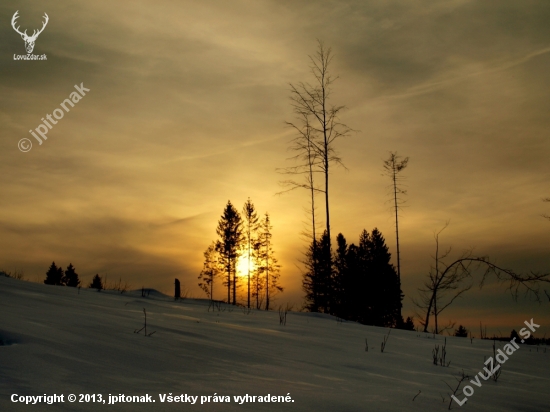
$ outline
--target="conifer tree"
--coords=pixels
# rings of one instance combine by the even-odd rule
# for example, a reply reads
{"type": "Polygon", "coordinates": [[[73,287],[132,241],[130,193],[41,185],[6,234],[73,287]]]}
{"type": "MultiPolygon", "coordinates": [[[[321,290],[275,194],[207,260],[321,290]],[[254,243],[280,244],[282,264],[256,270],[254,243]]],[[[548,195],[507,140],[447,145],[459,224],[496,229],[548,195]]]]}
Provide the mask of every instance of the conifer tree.
{"type": "Polygon", "coordinates": [[[220,265],[218,258],[218,253],[216,249],[216,242],[213,242],[207,249],[204,253],[204,261],[203,268],[198,277],[200,281],[198,285],[206,294],[209,299],[213,301],[213,285],[216,278],[223,269],[220,265]]]}
{"type": "Polygon", "coordinates": [[[333,300],[334,314],[342,318],[346,318],[346,306],[345,285],[346,277],[348,274],[347,256],[348,250],[347,242],[343,234],[339,233],[336,238],[337,242],[337,248],[334,259],[334,273],[333,292],[334,298],[333,300]]]}
{"type": "Polygon", "coordinates": [[[468,331],[463,325],[459,325],[459,326],[455,331],[454,336],[457,337],[468,337],[468,331]]]}
{"type": "Polygon", "coordinates": [[[331,313],[332,300],[334,296],[333,291],[333,265],[331,253],[330,241],[326,229],[320,239],[312,242],[306,256],[305,264],[306,266],[306,271],[303,276],[302,286],[306,294],[306,309],[313,312],[331,313]]]}
{"type": "Polygon", "coordinates": [[[251,283],[251,299],[255,299],[255,309],[261,309],[265,298],[265,279],[263,275],[262,266],[262,255],[261,253],[262,243],[258,237],[253,245],[254,251],[254,270],[252,274],[251,283]]]}
{"type": "Polygon", "coordinates": [[[402,326],[402,329],[412,331],[416,331],[413,319],[409,316],[406,320],[402,326]]]}
{"type": "Polygon", "coordinates": [[[313,240],[310,244],[306,253],[305,254],[305,259],[303,262],[307,270],[303,273],[302,288],[305,293],[305,303],[304,308],[310,312],[320,312],[320,289],[318,279],[316,256],[318,252],[319,245],[317,241],[313,240]]]}
{"type": "Polygon", "coordinates": [[[306,296],[306,309],[313,312],[319,312],[330,313],[344,319],[353,320],[364,324],[394,327],[401,324],[399,311],[402,297],[396,272],[394,267],[390,262],[391,256],[382,234],[375,228],[371,235],[364,229],[360,235],[358,246],[352,244],[348,246],[345,238],[341,233],[337,237],[337,249],[332,260],[333,268],[327,256],[330,251],[327,233],[317,242],[311,245],[305,261],[307,270],[304,275],[303,286],[306,296]],[[319,259],[317,263],[317,271],[311,270],[312,265],[313,248],[318,245],[317,255],[319,259]]]}
{"type": "Polygon", "coordinates": [[[67,286],[73,287],[77,287],[79,286],[81,282],[80,283],[79,277],[75,270],[75,269],[71,262],[70,264],[65,271],[62,279],[62,283],[67,286]]]}
{"type": "Polygon", "coordinates": [[[373,324],[379,326],[394,327],[400,324],[400,319],[401,301],[403,297],[400,289],[399,280],[394,266],[390,263],[391,255],[383,237],[376,227],[372,232],[370,242],[370,277],[374,286],[374,293],[372,296],[373,318],[373,324]]]}
{"type": "Polygon", "coordinates": [[[269,215],[267,212],[260,223],[258,241],[258,261],[260,265],[257,270],[260,277],[264,277],[263,282],[265,286],[265,310],[269,310],[271,300],[277,292],[282,292],[283,288],[279,284],[280,270],[280,266],[274,254],[272,239],[272,224],[271,224],[269,215]]]}
{"type": "Polygon", "coordinates": [[[247,258],[247,307],[250,308],[251,300],[251,278],[253,274],[252,266],[254,259],[253,255],[257,249],[254,245],[256,238],[259,225],[257,213],[253,204],[249,197],[243,208],[242,212],[244,228],[244,236],[245,246],[247,250],[246,256],[247,258]]]}
{"type": "Polygon", "coordinates": [[[102,280],[102,279],[97,273],[93,278],[91,283],[90,283],[88,287],[91,288],[97,289],[99,291],[105,288],[104,287],[102,280]]]}
{"type": "Polygon", "coordinates": [[[46,278],[44,281],[45,284],[54,285],[62,285],[63,283],[63,270],[61,267],[57,267],[54,261],[52,263],[48,270],[46,274],[46,278]]]}
{"type": "Polygon", "coordinates": [[[357,320],[362,323],[372,325],[374,324],[373,307],[373,302],[377,292],[377,285],[371,275],[371,235],[364,229],[360,235],[356,258],[355,267],[356,271],[354,274],[354,286],[359,293],[355,293],[354,296],[357,320]]]}
{"type": "Polygon", "coordinates": [[[217,232],[219,239],[216,244],[216,249],[220,255],[220,263],[224,266],[224,271],[227,277],[225,283],[228,288],[228,303],[236,304],[237,278],[236,263],[241,251],[243,241],[242,224],[241,217],[229,200],[218,223],[217,232]],[[233,298],[231,303],[231,290],[233,293],[233,298]]]}

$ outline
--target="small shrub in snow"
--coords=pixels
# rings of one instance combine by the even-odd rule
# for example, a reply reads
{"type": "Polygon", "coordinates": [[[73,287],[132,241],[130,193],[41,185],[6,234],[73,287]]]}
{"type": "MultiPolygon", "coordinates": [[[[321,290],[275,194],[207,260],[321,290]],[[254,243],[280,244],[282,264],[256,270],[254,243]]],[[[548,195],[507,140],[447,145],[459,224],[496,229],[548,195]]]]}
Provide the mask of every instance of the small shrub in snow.
{"type": "Polygon", "coordinates": [[[389,329],[388,334],[384,337],[384,341],[381,344],[381,352],[383,353],[386,346],[387,341],[389,337],[391,330],[392,329],[389,329]]]}
{"type": "Polygon", "coordinates": [[[462,384],[462,382],[471,378],[470,376],[465,374],[463,370],[462,371],[459,377],[460,378],[454,378],[456,379],[458,383],[455,389],[453,391],[453,389],[447,382],[443,381],[453,392],[449,403],[448,410],[452,409],[451,408],[452,403],[453,399],[453,396],[455,396],[459,389],[462,384]]]}
{"type": "Polygon", "coordinates": [[[287,304],[283,309],[283,305],[279,306],[278,313],[279,311],[279,317],[280,325],[285,326],[286,324],[287,317],[287,313],[293,308],[287,304]]]}
{"type": "Polygon", "coordinates": [[[445,337],[444,344],[441,348],[441,354],[439,351],[440,348],[439,345],[435,345],[434,349],[432,351],[433,364],[436,365],[444,366],[449,367],[449,366],[451,362],[446,363],[446,339],[445,337]]]}
{"type": "Polygon", "coordinates": [[[213,300],[211,300],[209,304],[208,311],[209,312],[212,307],[212,311],[216,311],[221,312],[225,311],[225,309],[222,304],[224,302],[213,300]]]}
{"type": "Polygon", "coordinates": [[[138,330],[134,330],[134,333],[138,333],[139,334],[143,329],[144,333],[144,336],[149,337],[155,333],[157,331],[150,332],[152,333],[147,334],[147,329],[146,314],[146,310],[147,309],[143,308],[144,316],[144,327],[138,330]]]}
{"type": "MultiPolygon", "coordinates": [[[[496,382],[497,382],[499,377],[500,377],[502,371],[502,367],[501,367],[492,374],[492,379],[496,382]]],[[[496,348],[495,340],[493,340],[493,359],[497,359],[496,348]]]]}

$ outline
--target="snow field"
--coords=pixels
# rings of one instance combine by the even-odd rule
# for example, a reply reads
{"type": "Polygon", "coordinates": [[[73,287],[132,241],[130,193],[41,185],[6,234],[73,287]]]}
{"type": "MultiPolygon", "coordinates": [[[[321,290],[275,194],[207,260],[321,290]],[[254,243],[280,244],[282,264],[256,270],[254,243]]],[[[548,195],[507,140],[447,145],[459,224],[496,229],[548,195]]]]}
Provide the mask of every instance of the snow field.
{"type": "MultiPolygon", "coordinates": [[[[492,341],[447,337],[447,367],[433,366],[431,354],[435,344],[442,345],[444,337],[392,329],[384,353],[379,349],[388,329],[338,321],[333,317],[321,314],[288,312],[286,327],[279,325],[278,313],[253,310],[248,314],[240,308],[222,304],[221,311],[209,309],[208,301],[189,299],[177,302],[155,291],[144,299],[139,291],[122,294],[110,292],[44,285],[5,278],[0,278],[0,361],[0,411],[177,411],[193,409],[208,411],[444,411],[448,408],[450,391],[443,381],[454,387],[460,370],[472,376],[483,369],[484,356],[492,356],[492,341]],[[13,394],[25,396],[65,394],[101,394],[106,403],[64,403],[28,405],[9,401],[13,394]],[[294,402],[236,402],[234,396],[247,396],[289,396],[294,402]],[[119,403],[108,405],[109,396],[151,396],[155,403],[119,403]],[[180,395],[197,396],[197,402],[165,402],[168,396],[175,397],[180,395]],[[133,332],[143,327],[144,307],[147,313],[147,333],[155,332],[150,338],[133,332]],[[230,398],[230,402],[212,402],[213,396],[230,398]],[[201,397],[209,397],[212,401],[201,404],[201,397]],[[365,352],[365,337],[370,345],[365,352]]],[[[522,345],[505,364],[498,382],[484,381],[468,402],[460,408],[454,401],[451,409],[465,411],[550,411],[550,350],[522,345]]],[[[506,342],[496,342],[501,349],[506,342]]]]}

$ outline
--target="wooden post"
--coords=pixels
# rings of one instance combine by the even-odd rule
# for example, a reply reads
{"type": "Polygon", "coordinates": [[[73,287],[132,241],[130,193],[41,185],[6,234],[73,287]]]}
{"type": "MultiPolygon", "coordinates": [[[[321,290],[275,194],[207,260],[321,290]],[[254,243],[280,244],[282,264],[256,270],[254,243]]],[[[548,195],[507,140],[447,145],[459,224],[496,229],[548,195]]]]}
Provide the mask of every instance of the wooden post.
{"type": "Polygon", "coordinates": [[[174,293],[175,300],[177,300],[181,298],[181,291],[180,286],[180,282],[176,277],[175,282],[175,295],[174,293]]]}

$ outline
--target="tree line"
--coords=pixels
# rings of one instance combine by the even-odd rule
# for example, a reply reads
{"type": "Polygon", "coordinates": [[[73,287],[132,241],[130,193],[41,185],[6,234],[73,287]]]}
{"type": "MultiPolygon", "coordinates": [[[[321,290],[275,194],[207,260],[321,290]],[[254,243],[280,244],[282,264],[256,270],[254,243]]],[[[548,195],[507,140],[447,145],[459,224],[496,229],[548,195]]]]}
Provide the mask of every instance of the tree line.
{"type": "MultiPolygon", "coordinates": [[[[306,189],[308,193],[310,219],[308,248],[305,254],[306,270],[303,283],[306,294],[306,306],[309,310],[335,314],[365,323],[399,327],[402,321],[400,301],[404,298],[400,289],[401,275],[399,213],[404,202],[404,195],[402,171],[407,167],[409,159],[400,157],[393,151],[383,165],[384,174],[392,180],[389,187],[395,223],[397,262],[396,277],[389,268],[389,256],[374,251],[388,249],[384,246],[372,249],[372,242],[381,244],[382,237],[375,231],[369,235],[363,232],[358,246],[345,244],[345,239],[340,234],[337,239],[338,247],[336,253],[332,253],[329,205],[329,177],[334,165],[344,165],[335,148],[336,140],[350,135],[354,130],[339,120],[345,106],[332,104],[332,85],[339,76],[332,75],[330,68],[333,57],[331,49],[318,40],[317,52],[310,59],[310,71],[313,76],[312,81],[290,84],[290,98],[295,120],[286,124],[296,132],[290,148],[295,154],[291,159],[296,162],[294,166],[278,170],[291,177],[281,183],[288,188],[282,192],[298,189],[306,189]],[[324,197],[325,223],[323,234],[319,237],[316,197],[319,193],[324,197]],[[360,288],[361,297],[353,297],[354,287],[360,288]],[[346,283],[340,279],[354,279],[346,292],[346,283]]],[[[490,274],[495,276],[498,281],[507,285],[514,298],[522,291],[540,301],[544,293],[550,302],[550,295],[546,289],[550,282],[550,273],[539,272],[519,273],[507,268],[499,267],[486,256],[475,255],[472,249],[466,250],[461,256],[447,264],[444,259],[449,256],[450,248],[442,253],[439,249],[439,232],[434,235],[436,242],[435,264],[431,269],[423,286],[419,288],[419,299],[413,301],[420,311],[419,321],[426,333],[433,318],[435,334],[454,327],[454,322],[442,327],[437,317],[449,306],[472,287],[474,273],[484,268],[480,283],[480,288],[490,274]]],[[[406,323],[410,326],[413,320],[408,319],[406,323]]],[[[544,202],[550,202],[550,198],[544,198],[544,202]]]]}
{"type": "Polygon", "coordinates": [[[401,289],[401,269],[399,252],[398,214],[403,201],[402,196],[407,192],[400,187],[400,172],[408,165],[408,158],[402,159],[393,152],[384,163],[384,173],[392,179],[391,191],[395,220],[397,248],[397,271],[390,261],[391,256],[381,233],[375,228],[370,234],[365,230],[361,233],[358,245],[349,245],[341,232],[337,237],[337,250],[333,253],[330,222],[329,181],[332,166],[344,166],[335,146],[337,140],[348,136],[355,131],[340,120],[340,115],[346,106],[333,104],[331,100],[333,83],[339,77],[332,75],[330,68],[333,57],[331,49],[318,40],[317,52],[310,59],[310,68],[314,81],[290,84],[290,98],[296,120],[286,123],[297,133],[289,148],[296,153],[291,159],[298,163],[293,166],[278,170],[290,178],[281,182],[287,189],[280,193],[297,189],[307,189],[309,202],[310,228],[306,233],[310,240],[305,256],[305,272],[303,276],[303,286],[306,296],[305,308],[310,311],[328,313],[347,319],[373,325],[414,328],[411,318],[404,322],[401,313],[403,295],[401,289]],[[320,193],[324,198],[325,224],[322,233],[319,237],[316,197],[320,193]]]}
{"type": "Polygon", "coordinates": [[[55,262],[52,262],[46,274],[46,278],[44,281],[45,284],[52,285],[62,285],[72,287],[78,287],[81,283],[78,275],[75,270],[75,269],[71,262],[64,271],[61,266],[59,267],[56,266],[55,262]]]}
{"type": "Polygon", "coordinates": [[[279,284],[280,272],[280,266],[274,252],[272,236],[272,225],[269,212],[259,217],[253,203],[248,199],[245,203],[240,214],[229,200],[224,209],[216,229],[218,238],[211,243],[204,253],[204,261],[203,268],[198,277],[199,281],[198,285],[205,293],[209,299],[214,300],[214,284],[218,278],[222,278],[222,285],[227,288],[227,302],[237,306],[239,298],[238,292],[244,287],[246,291],[246,307],[269,310],[274,296],[278,293],[283,291],[283,287],[279,284]]]}
{"type": "Polygon", "coordinates": [[[304,262],[306,270],[303,276],[303,286],[306,296],[305,308],[310,311],[332,314],[340,318],[359,322],[370,325],[414,329],[411,317],[404,323],[401,314],[401,309],[403,296],[396,268],[390,263],[391,255],[381,232],[376,227],[370,233],[364,229],[360,235],[358,245],[348,244],[343,234],[338,234],[336,251],[332,252],[326,230],[319,240],[311,243],[304,262]]]}
{"type": "MultiPolygon", "coordinates": [[[[46,273],[46,277],[43,284],[76,287],[81,287],[81,282],[78,274],[71,262],[64,271],[61,266],[58,267],[53,261],[46,273]]],[[[107,289],[107,282],[98,274],[96,274],[88,285],[87,288],[97,289],[98,291],[107,289]]],[[[122,292],[127,290],[129,286],[126,282],[124,285],[120,279],[119,282],[115,282],[112,286],[112,290],[117,290],[122,292]]]]}

